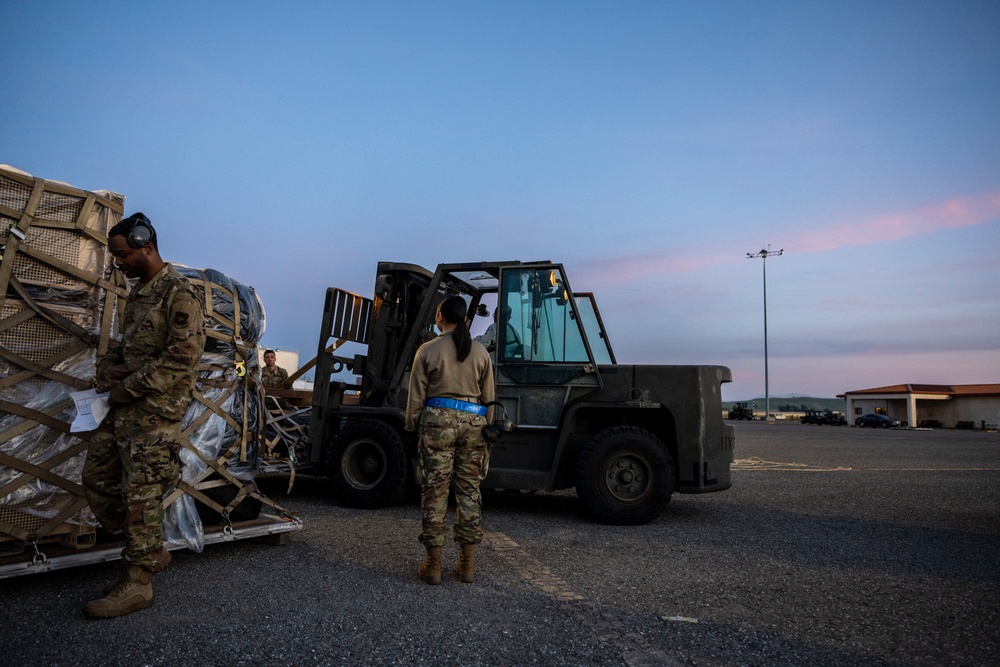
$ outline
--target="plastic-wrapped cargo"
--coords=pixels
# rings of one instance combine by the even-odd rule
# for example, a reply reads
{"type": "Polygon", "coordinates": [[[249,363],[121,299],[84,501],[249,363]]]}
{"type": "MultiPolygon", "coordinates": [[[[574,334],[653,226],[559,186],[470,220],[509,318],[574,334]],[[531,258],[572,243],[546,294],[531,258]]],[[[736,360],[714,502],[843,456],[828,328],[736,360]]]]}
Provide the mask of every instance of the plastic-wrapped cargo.
{"type": "Polygon", "coordinates": [[[264,332],[265,316],[263,305],[253,288],[243,285],[212,269],[193,269],[177,266],[177,270],[200,289],[205,305],[206,345],[199,367],[197,392],[182,421],[182,428],[189,445],[182,450],[182,480],[179,491],[169,498],[165,533],[167,541],[182,542],[195,551],[202,549],[202,516],[223,521],[255,519],[261,508],[261,500],[253,483],[258,467],[264,416],[256,346],[264,332]]]}
{"type": "MultiPolygon", "coordinates": [[[[248,481],[254,478],[258,463],[262,413],[257,347],[265,327],[265,314],[263,305],[253,288],[242,284],[213,269],[193,269],[177,266],[177,270],[204,293],[206,336],[205,351],[199,366],[199,390],[203,396],[213,389],[224,388],[225,411],[233,419],[221,421],[222,437],[212,445],[217,450],[209,453],[215,461],[223,452],[233,449],[234,456],[226,458],[226,469],[237,479],[248,481]]],[[[199,405],[204,406],[204,401],[197,400],[192,402],[184,421],[185,426],[193,419],[193,412],[200,412],[199,405]]],[[[210,401],[215,407],[222,408],[222,401],[210,401]]]]}
{"type": "MultiPolygon", "coordinates": [[[[124,196],[107,192],[87,192],[0,165],[0,452],[0,555],[51,541],[79,549],[93,545],[96,521],[88,507],[80,481],[86,450],[86,434],[69,433],[75,413],[70,393],[91,387],[97,359],[119,338],[118,328],[129,287],[107,251],[107,231],[122,218],[124,196]]],[[[264,423],[256,346],[265,327],[264,307],[254,291],[217,271],[176,267],[203,293],[208,341],[198,368],[198,384],[182,425],[186,439],[182,453],[182,482],[167,498],[166,540],[200,551],[203,540],[202,515],[224,522],[254,518],[264,501],[254,483],[264,423]]]]}
{"type": "Polygon", "coordinates": [[[27,543],[59,542],[72,547],[85,547],[94,543],[93,519],[79,484],[87,444],[68,432],[73,413],[70,392],[91,387],[97,351],[106,352],[115,324],[114,308],[104,309],[105,299],[127,294],[122,280],[116,283],[107,276],[112,262],[106,247],[107,231],[122,218],[124,196],[109,192],[89,192],[58,182],[44,180],[5,165],[0,165],[0,551],[16,549],[27,543]]]}

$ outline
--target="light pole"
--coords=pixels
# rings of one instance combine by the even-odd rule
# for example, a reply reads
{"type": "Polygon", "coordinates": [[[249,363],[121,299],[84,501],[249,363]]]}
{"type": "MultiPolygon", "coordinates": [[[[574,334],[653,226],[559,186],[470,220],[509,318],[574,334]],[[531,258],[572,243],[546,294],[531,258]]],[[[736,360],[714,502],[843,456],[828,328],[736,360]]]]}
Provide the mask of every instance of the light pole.
{"type": "Polygon", "coordinates": [[[756,253],[747,253],[747,258],[761,258],[763,270],[764,336],[765,383],[765,421],[770,421],[769,396],[768,363],[767,320],[766,289],[766,260],[768,256],[781,256],[783,253],[783,249],[771,252],[769,244],[767,249],[762,249],[756,253]]]}

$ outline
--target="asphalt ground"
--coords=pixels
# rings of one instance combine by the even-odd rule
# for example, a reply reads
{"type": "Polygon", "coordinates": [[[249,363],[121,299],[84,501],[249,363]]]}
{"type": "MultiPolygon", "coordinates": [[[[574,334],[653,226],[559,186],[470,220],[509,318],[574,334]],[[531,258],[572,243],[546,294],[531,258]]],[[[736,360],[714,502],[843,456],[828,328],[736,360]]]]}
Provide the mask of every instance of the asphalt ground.
{"type": "MultiPolygon", "coordinates": [[[[463,585],[448,575],[441,586],[427,586],[414,574],[421,557],[418,504],[411,502],[372,512],[336,507],[325,497],[322,480],[298,478],[291,496],[283,494],[288,479],[264,480],[267,494],[302,517],[304,525],[283,547],[249,541],[210,546],[202,553],[176,552],[173,566],[156,578],[153,607],[115,620],[84,619],[80,608],[117,572],[110,562],[0,581],[0,662],[9,665],[586,665],[996,665],[1000,654],[1000,434],[977,432],[861,429],[739,422],[733,489],[703,496],[675,495],[665,515],[643,527],[611,527],[590,523],[573,493],[487,495],[483,519],[488,536],[478,552],[477,582],[463,585]]],[[[458,550],[448,547],[444,562],[453,569],[458,550]]]]}

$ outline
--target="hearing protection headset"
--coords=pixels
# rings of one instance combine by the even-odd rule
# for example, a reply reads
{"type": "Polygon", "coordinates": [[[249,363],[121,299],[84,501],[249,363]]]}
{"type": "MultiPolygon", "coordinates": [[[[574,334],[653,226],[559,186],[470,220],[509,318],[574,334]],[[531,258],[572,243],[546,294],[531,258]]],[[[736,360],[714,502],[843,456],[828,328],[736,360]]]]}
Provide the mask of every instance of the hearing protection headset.
{"type": "Polygon", "coordinates": [[[142,212],[136,213],[129,217],[132,222],[130,230],[127,236],[127,242],[130,247],[134,249],[139,249],[153,242],[156,234],[151,222],[142,212]]]}
{"type": "Polygon", "coordinates": [[[510,433],[515,429],[515,425],[507,417],[505,407],[498,401],[491,401],[485,406],[496,406],[503,411],[503,418],[495,418],[493,423],[485,425],[482,429],[482,433],[485,439],[492,445],[501,439],[504,433],[510,433]]]}

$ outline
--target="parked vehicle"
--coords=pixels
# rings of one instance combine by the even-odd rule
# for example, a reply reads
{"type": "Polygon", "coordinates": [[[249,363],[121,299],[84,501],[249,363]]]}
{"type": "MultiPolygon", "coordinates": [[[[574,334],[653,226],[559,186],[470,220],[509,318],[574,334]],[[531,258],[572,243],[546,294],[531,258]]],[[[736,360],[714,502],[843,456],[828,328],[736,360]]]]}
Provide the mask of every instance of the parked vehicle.
{"type": "Polygon", "coordinates": [[[885,415],[879,414],[868,414],[857,418],[854,424],[858,427],[889,428],[898,427],[901,425],[900,421],[892,419],[885,415]]]}
{"type": "Polygon", "coordinates": [[[837,411],[832,411],[828,410],[806,410],[803,417],[799,420],[801,424],[830,425],[842,425],[846,423],[846,419],[837,411]]]}
{"type": "Polygon", "coordinates": [[[831,423],[828,417],[824,411],[814,410],[806,410],[803,416],[800,420],[801,425],[802,424],[827,425],[831,423]]]}
{"type": "Polygon", "coordinates": [[[728,412],[727,418],[731,420],[748,420],[752,421],[754,418],[753,412],[746,402],[736,402],[728,412]]]}

